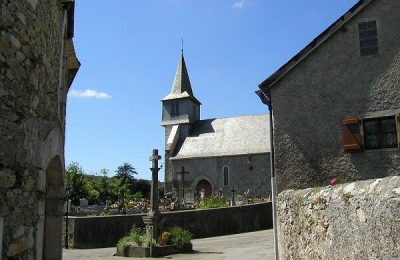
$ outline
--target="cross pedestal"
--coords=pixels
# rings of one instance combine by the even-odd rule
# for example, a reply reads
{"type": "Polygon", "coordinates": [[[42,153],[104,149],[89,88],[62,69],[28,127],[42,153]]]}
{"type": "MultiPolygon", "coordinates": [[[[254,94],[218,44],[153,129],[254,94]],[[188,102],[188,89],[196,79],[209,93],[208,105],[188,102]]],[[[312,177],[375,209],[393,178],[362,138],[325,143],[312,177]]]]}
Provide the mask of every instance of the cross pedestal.
{"type": "Polygon", "coordinates": [[[150,161],[152,161],[152,168],[149,169],[152,171],[151,194],[150,209],[148,214],[142,217],[145,224],[153,227],[148,229],[152,231],[151,232],[152,238],[156,239],[158,237],[159,233],[159,229],[158,224],[160,216],[161,215],[159,210],[158,197],[158,173],[160,169],[158,166],[158,162],[161,158],[162,157],[158,155],[158,151],[157,149],[153,149],[152,155],[149,157],[150,161]]]}

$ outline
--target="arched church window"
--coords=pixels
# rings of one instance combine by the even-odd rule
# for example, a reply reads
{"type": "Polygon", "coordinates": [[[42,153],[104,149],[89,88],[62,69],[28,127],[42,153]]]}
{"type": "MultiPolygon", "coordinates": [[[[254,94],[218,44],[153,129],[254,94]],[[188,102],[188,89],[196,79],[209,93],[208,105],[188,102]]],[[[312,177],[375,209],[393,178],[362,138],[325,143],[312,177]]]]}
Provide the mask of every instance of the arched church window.
{"type": "Polygon", "coordinates": [[[229,186],[229,168],[228,166],[224,166],[223,169],[223,185],[225,186],[229,186]]]}

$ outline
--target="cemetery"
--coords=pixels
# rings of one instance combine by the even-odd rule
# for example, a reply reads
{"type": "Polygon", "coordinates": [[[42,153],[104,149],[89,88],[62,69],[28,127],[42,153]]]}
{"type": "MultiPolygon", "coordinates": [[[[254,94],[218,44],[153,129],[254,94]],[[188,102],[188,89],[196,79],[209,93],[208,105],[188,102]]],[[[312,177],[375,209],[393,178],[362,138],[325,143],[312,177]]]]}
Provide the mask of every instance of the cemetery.
{"type": "Polygon", "coordinates": [[[133,227],[144,229],[148,229],[152,227],[151,237],[156,238],[165,231],[177,227],[183,228],[191,233],[194,238],[199,238],[255,231],[270,228],[272,228],[272,207],[269,201],[249,203],[249,199],[237,196],[233,187],[231,200],[224,207],[204,209],[191,209],[192,205],[188,206],[184,203],[180,203],[180,209],[166,209],[165,205],[160,205],[158,198],[158,161],[161,157],[155,148],[151,157],[152,167],[151,198],[147,213],[127,215],[87,216],[68,216],[68,228],[63,230],[68,230],[68,246],[74,248],[98,248],[115,246],[121,238],[128,234],[133,227]]]}

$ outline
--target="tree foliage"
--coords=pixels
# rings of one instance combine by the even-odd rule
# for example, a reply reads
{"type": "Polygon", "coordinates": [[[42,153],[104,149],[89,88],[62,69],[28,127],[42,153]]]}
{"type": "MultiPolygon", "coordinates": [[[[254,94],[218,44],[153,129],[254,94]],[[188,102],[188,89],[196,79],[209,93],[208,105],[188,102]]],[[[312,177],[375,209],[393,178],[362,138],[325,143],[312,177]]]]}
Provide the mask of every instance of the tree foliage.
{"type": "Polygon", "coordinates": [[[93,181],[86,177],[85,173],[80,165],[76,162],[71,162],[73,163],[69,164],[65,172],[64,179],[64,184],[67,197],[72,200],[73,205],[79,205],[79,200],[82,198],[87,198],[91,203],[96,202],[99,196],[99,192],[96,189],[93,181]]]}
{"type": "Polygon", "coordinates": [[[136,199],[143,196],[148,198],[150,195],[150,181],[142,179],[135,179],[134,176],[137,172],[133,166],[128,163],[124,163],[116,169],[116,176],[110,176],[110,171],[107,169],[101,169],[98,175],[87,175],[78,162],[72,162],[67,166],[64,177],[65,189],[66,194],[72,201],[73,205],[79,205],[79,200],[83,198],[87,198],[90,204],[106,204],[108,200],[112,203],[117,203],[122,195],[126,202],[131,199],[136,199]]]}

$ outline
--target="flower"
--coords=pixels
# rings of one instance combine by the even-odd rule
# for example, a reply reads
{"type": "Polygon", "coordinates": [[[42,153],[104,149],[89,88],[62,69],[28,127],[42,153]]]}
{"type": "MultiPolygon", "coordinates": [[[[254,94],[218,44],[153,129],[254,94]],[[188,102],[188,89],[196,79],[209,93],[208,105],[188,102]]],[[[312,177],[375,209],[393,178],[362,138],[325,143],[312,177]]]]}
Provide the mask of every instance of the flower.
{"type": "Polygon", "coordinates": [[[337,178],[336,177],[330,180],[330,185],[334,186],[335,185],[337,184],[337,178]]]}

